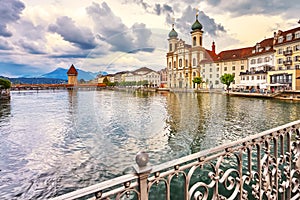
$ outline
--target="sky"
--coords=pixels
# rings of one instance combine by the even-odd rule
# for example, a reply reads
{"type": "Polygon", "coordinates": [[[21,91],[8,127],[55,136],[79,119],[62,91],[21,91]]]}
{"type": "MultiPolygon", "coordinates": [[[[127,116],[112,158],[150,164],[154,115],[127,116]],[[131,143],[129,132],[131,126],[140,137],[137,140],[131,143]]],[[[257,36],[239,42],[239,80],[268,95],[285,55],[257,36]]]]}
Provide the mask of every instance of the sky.
{"type": "Polygon", "coordinates": [[[273,32],[279,30],[287,30],[298,27],[300,5],[298,0],[283,1],[279,0],[172,0],[107,0],[103,1],[93,0],[0,0],[0,75],[11,77],[29,76],[36,77],[54,70],[59,67],[68,69],[73,63],[76,68],[87,71],[96,72],[104,71],[110,73],[134,70],[143,67],[159,70],[165,68],[166,62],[166,54],[168,50],[168,36],[173,24],[180,38],[191,44],[190,32],[197,12],[199,13],[198,19],[203,26],[203,45],[206,49],[211,50],[211,44],[215,40],[217,53],[227,50],[252,46],[262,40],[273,36],[273,32]]]}

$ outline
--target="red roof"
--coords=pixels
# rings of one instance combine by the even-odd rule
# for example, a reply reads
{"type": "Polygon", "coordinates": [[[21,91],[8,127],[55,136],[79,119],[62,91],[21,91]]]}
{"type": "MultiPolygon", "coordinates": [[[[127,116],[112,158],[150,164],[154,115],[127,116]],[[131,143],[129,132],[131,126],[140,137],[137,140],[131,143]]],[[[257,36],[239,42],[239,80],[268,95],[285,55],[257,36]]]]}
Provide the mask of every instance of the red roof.
{"type": "Polygon", "coordinates": [[[252,51],[255,50],[254,54],[253,51],[252,54],[253,55],[257,55],[276,51],[273,48],[273,44],[274,38],[272,37],[273,38],[269,38],[265,39],[260,42],[259,42],[253,47],[252,51]]]}
{"type": "Polygon", "coordinates": [[[202,59],[200,63],[202,64],[203,63],[210,63],[216,61],[217,61],[217,54],[214,52],[210,50],[206,50],[205,48],[205,56],[203,60],[202,59]]]}
{"type": "Polygon", "coordinates": [[[253,47],[245,47],[247,48],[236,49],[223,51],[221,52],[217,55],[217,59],[218,61],[235,60],[245,59],[249,56],[251,55],[253,47]]]}
{"type": "Polygon", "coordinates": [[[277,32],[273,33],[277,35],[275,35],[276,40],[275,41],[275,45],[279,45],[287,43],[296,41],[300,41],[300,38],[295,38],[295,32],[296,32],[300,31],[300,27],[299,27],[285,31],[283,31],[279,30],[277,34],[275,33],[277,32]],[[286,37],[288,34],[292,34],[292,39],[288,41],[287,42],[286,37]],[[280,44],[278,41],[278,37],[280,37],[283,36],[283,40],[280,44]]]}
{"type": "Polygon", "coordinates": [[[72,64],[67,73],[67,75],[72,75],[77,76],[78,74],[78,73],[73,64],[72,64]]]}

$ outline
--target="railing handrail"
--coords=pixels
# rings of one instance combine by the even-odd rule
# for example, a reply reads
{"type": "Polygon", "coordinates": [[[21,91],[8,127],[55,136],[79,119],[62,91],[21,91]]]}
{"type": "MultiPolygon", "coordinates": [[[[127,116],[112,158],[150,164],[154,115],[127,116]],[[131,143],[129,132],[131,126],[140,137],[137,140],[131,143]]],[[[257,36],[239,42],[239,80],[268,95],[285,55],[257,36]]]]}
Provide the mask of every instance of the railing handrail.
{"type": "Polygon", "coordinates": [[[138,176],[137,175],[132,173],[132,174],[123,175],[119,177],[114,178],[109,180],[104,181],[100,183],[86,187],[60,196],[53,198],[53,200],[63,200],[74,199],[79,198],[86,195],[92,194],[117,185],[121,183],[125,183],[133,180],[137,180],[138,178],[138,176]]]}
{"type": "MultiPolygon", "coordinates": [[[[187,174],[182,170],[189,169],[192,171],[198,166],[197,162],[202,162],[204,163],[213,159],[217,159],[221,162],[220,156],[221,157],[228,153],[243,151],[245,148],[252,148],[251,145],[258,145],[258,151],[260,151],[262,145],[268,140],[280,137],[286,134],[289,142],[290,138],[288,133],[297,130],[297,142],[294,144],[298,145],[297,161],[292,161],[297,163],[293,173],[295,172],[299,173],[300,161],[300,143],[299,138],[300,124],[300,120],[298,120],[293,122],[246,137],[233,142],[221,145],[173,160],[154,166],[139,165],[140,163],[136,159],[138,166],[135,166],[136,173],[129,174],[118,177],[72,192],[57,197],[52,200],[70,200],[93,194],[97,194],[100,193],[99,199],[103,199],[112,195],[118,194],[118,198],[129,191],[133,191],[141,200],[148,200],[148,193],[153,183],[160,180],[164,177],[170,177],[163,181],[171,181],[171,177],[175,174],[182,173],[188,176],[187,181],[191,178],[189,174],[187,174]]],[[[276,163],[285,162],[289,163],[286,169],[284,170],[291,170],[291,144],[287,144],[287,155],[283,154],[283,146],[281,148],[281,154],[279,159],[276,154],[274,158],[276,163]]],[[[259,181],[259,190],[255,191],[255,195],[259,194],[261,190],[266,189],[261,185],[264,180],[264,183],[269,184],[265,177],[262,176],[261,171],[256,174],[263,179],[259,181]]],[[[291,183],[294,179],[286,171],[288,180],[287,182],[281,183],[280,187],[287,187],[291,188],[291,183]]],[[[185,188],[186,195],[192,195],[195,188],[192,186],[190,192],[187,182],[185,188]]],[[[258,161],[257,165],[258,170],[262,170],[263,159],[258,161]]],[[[298,193],[293,199],[300,197],[300,188],[298,193]]],[[[277,145],[274,149],[278,149],[278,139],[275,139],[277,145]]],[[[239,174],[238,180],[241,181],[241,176],[245,174],[239,174]]],[[[217,170],[215,173],[219,174],[219,164],[217,170]]],[[[281,145],[283,145],[283,137],[281,139],[281,145]]],[[[252,175],[253,171],[250,171],[250,178],[252,175]]],[[[165,182],[170,188],[170,183],[165,182]]],[[[267,152],[271,151],[267,146],[267,152]]],[[[277,188],[279,187],[278,183],[275,183],[277,188]]],[[[275,163],[276,170],[279,170],[275,163]]],[[[225,181],[216,179],[218,181],[223,182],[225,181]]],[[[276,172],[276,176],[278,176],[279,172],[276,172]]],[[[269,193],[270,197],[274,194],[269,193]]],[[[208,185],[204,187],[213,187],[208,185]]],[[[242,191],[240,187],[240,196],[242,191]]],[[[213,195],[219,195],[217,192],[213,195]]],[[[239,170],[242,170],[240,165],[239,170]]],[[[148,156],[146,160],[148,163],[148,156]]],[[[219,177],[217,174],[215,178],[219,177]]],[[[251,155],[249,159],[251,160],[251,155]]]]}
{"type": "Polygon", "coordinates": [[[170,167],[182,164],[188,162],[188,161],[203,157],[207,155],[215,153],[237,145],[240,144],[250,141],[257,138],[260,138],[274,132],[287,128],[300,124],[300,119],[296,121],[292,122],[275,128],[267,130],[257,134],[248,136],[248,137],[235,141],[225,144],[209,149],[205,150],[189,155],[180,158],[161,164],[154,166],[152,166],[152,170],[151,173],[154,173],[158,171],[164,170],[170,167]]]}

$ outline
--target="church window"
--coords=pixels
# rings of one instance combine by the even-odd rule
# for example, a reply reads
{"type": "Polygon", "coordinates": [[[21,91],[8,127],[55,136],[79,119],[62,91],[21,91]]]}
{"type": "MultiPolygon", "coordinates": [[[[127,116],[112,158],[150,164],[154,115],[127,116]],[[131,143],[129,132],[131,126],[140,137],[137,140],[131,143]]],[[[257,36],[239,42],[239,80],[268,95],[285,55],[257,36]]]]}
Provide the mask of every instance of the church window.
{"type": "Polygon", "coordinates": [[[193,66],[196,66],[196,58],[193,58],[193,66]]]}
{"type": "Polygon", "coordinates": [[[193,37],[193,46],[196,46],[196,37],[193,37]]]}
{"type": "Polygon", "coordinates": [[[172,51],[172,44],[169,44],[169,51],[172,51]]]}

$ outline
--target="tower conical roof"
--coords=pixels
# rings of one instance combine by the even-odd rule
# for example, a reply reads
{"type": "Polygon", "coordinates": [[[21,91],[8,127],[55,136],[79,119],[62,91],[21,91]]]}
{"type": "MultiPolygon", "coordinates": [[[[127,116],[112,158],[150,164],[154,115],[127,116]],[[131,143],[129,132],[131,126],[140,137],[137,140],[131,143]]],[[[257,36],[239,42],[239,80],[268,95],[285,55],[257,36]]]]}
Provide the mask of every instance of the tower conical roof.
{"type": "Polygon", "coordinates": [[[174,28],[174,23],[172,26],[172,29],[169,33],[169,38],[177,38],[178,37],[178,33],[176,32],[174,28]]]}
{"type": "Polygon", "coordinates": [[[191,28],[193,31],[196,30],[202,30],[202,25],[198,20],[198,14],[196,14],[196,20],[192,26],[191,28]]]}

